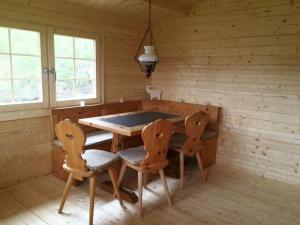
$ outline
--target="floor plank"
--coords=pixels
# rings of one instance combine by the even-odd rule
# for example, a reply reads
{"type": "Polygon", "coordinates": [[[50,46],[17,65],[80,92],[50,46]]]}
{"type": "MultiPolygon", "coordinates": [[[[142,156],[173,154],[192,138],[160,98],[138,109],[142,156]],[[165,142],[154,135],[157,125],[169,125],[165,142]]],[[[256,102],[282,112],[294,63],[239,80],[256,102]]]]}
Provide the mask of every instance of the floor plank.
{"type": "MultiPolygon", "coordinates": [[[[94,224],[116,224],[145,225],[150,224],[161,225],[165,224],[208,225],[255,225],[259,224],[268,225],[299,225],[300,217],[300,196],[299,187],[234,170],[222,168],[217,166],[212,170],[208,183],[202,183],[195,161],[189,161],[186,168],[186,185],[184,190],[179,189],[179,181],[171,178],[167,179],[173,201],[173,207],[169,208],[164,193],[162,184],[158,176],[149,177],[150,182],[147,189],[144,189],[143,201],[144,217],[138,218],[136,205],[125,203],[127,209],[122,209],[113,196],[100,189],[98,184],[96,189],[94,224]]],[[[52,175],[31,180],[5,189],[0,190],[0,224],[11,225],[34,224],[38,225],[53,224],[63,225],[88,224],[89,195],[87,181],[78,187],[72,187],[71,191],[64,208],[64,214],[58,214],[57,211],[63,191],[65,183],[52,175]]],[[[136,173],[129,171],[126,175],[126,185],[136,189],[136,173]]],[[[107,174],[103,174],[96,178],[98,183],[107,178],[107,174]]]]}

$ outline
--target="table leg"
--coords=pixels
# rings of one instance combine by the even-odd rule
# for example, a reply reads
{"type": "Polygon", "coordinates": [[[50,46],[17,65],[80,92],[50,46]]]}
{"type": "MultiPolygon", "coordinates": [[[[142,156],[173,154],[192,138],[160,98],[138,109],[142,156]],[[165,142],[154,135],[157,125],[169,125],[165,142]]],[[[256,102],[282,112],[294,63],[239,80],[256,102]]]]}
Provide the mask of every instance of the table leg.
{"type": "Polygon", "coordinates": [[[113,153],[117,153],[120,150],[124,149],[124,142],[123,135],[117,133],[113,133],[113,138],[112,143],[111,150],[113,153]]]}
{"type": "MultiPolygon", "coordinates": [[[[124,140],[123,135],[117,133],[113,133],[113,137],[111,149],[112,152],[115,153],[122,149],[124,149],[124,140]]],[[[122,200],[124,200],[133,203],[133,204],[137,202],[138,200],[137,195],[132,191],[127,188],[120,186],[120,193],[122,200]]],[[[103,189],[113,194],[114,194],[114,189],[111,181],[106,181],[101,184],[102,189],[103,189]]],[[[116,163],[112,168],[112,169],[114,176],[113,176],[116,180],[118,179],[121,167],[121,163],[116,163]]]]}

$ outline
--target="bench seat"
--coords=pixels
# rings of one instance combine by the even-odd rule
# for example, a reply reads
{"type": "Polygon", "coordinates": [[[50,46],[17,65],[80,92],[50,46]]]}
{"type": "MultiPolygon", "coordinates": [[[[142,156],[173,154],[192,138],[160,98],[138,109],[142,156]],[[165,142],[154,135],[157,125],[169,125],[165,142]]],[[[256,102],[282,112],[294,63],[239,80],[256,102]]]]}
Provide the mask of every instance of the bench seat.
{"type": "MultiPolygon", "coordinates": [[[[93,132],[86,134],[86,139],[85,148],[89,148],[87,147],[98,144],[109,141],[113,141],[112,140],[113,135],[112,132],[106,131],[97,131],[93,132]]],[[[61,142],[57,139],[55,139],[54,142],[55,145],[61,147],[63,147],[62,146],[61,142]]]]}

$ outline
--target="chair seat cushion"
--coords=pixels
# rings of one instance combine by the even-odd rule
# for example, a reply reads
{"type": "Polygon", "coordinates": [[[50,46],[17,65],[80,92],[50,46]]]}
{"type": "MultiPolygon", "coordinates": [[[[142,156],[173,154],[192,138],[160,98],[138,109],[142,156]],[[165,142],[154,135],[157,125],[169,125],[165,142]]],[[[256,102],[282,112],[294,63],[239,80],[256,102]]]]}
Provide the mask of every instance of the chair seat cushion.
{"type": "Polygon", "coordinates": [[[144,146],[141,146],[137,147],[131,148],[124,150],[122,150],[117,153],[121,158],[129,163],[134,165],[138,165],[143,161],[147,154],[147,152],[144,148],[144,146]]]}
{"type": "MultiPolygon", "coordinates": [[[[171,138],[169,145],[172,148],[183,148],[185,141],[186,143],[187,138],[185,134],[175,133],[174,133],[171,138]]],[[[215,136],[216,134],[216,132],[210,131],[204,131],[204,132],[201,138],[203,139],[201,140],[206,140],[210,138],[215,136]]]]}
{"type": "Polygon", "coordinates": [[[86,150],[84,154],[82,154],[82,158],[86,160],[86,167],[90,170],[94,172],[100,172],[106,169],[111,165],[116,162],[120,160],[120,157],[117,155],[107,151],[91,149],[92,150],[86,150]]]}
{"type": "MultiPolygon", "coordinates": [[[[112,132],[106,131],[95,131],[97,132],[93,132],[86,134],[86,140],[85,147],[91,146],[95,144],[102,143],[107,141],[111,141],[113,136],[112,132]]],[[[62,143],[57,139],[55,141],[54,139],[54,144],[60,147],[62,147],[62,143]]]]}

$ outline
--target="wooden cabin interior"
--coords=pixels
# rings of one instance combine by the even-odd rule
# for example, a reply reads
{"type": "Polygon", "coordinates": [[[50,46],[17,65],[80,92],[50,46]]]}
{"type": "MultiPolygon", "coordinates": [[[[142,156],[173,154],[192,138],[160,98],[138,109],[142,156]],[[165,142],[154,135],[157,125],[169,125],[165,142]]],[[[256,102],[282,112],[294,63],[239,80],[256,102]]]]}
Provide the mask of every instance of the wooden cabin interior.
{"type": "Polygon", "coordinates": [[[117,224],[232,225],[300,225],[300,0],[63,0],[0,0],[0,225],[37,225],[117,224]]]}

